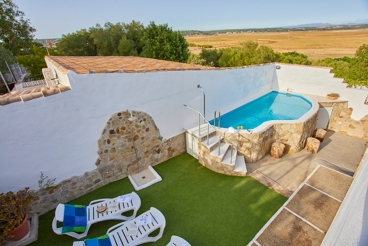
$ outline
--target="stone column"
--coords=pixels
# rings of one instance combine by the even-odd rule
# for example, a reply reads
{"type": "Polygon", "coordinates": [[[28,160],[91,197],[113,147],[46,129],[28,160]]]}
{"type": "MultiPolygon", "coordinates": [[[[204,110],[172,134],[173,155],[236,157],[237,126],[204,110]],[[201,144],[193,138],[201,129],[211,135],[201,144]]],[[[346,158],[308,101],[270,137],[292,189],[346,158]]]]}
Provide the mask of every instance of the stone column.
{"type": "Polygon", "coordinates": [[[276,142],[272,144],[270,154],[271,156],[277,158],[281,158],[283,154],[285,147],[284,143],[276,142]]]}
{"type": "Polygon", "coordinates": [[[317,153],[320,145],[320,141],[317,139],[312,137],[308,137],[307,139],[306,146],[306,150],[311,153],[317,153]]]}
{"type": "Polygon", "coordinates": [[[317,129],[315,134],[315,138],[319,140],[321,143],[325,137],[327,132],[325,131],[327,130],[321,129],[317,129]]]}

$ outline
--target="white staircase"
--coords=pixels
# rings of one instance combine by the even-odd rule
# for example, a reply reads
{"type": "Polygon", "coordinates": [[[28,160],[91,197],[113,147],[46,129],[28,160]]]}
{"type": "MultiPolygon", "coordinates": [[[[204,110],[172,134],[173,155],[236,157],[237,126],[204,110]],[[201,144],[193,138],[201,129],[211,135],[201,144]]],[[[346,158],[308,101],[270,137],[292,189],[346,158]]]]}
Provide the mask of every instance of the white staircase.
{"type": "Polygon", "coordinates": [[[247,169],[245,161],[244,156],[238,154],[236,148],[238,146],[229,144],[221,135],[220,138],[218,134],[215,130],[211,125],[208,132],[208,124],[202,124],[202,125],[186,130],[187,140],[187,152],[198,159],[199,162],[206,167],[216,172],[222,173],[227,175],[238,176],[246,176],[247,172],[247,169]],[[188,150],[188,146],[193,146],[189,152],[188,150]],[[188,143],[188,139],[191,139],[191,143],[188,143]],[[196,151],[196,153],[190,153],[196,151]]]}

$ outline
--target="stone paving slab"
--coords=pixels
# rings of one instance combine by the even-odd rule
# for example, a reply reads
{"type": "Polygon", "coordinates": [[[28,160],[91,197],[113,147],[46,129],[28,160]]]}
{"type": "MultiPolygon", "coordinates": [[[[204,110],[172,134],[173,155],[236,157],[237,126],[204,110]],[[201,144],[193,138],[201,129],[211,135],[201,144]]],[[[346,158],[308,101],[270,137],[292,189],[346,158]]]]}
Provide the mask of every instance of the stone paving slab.
{"type": "Polygon", "coordinates": [[[306,183],[320,190],[329,194],[339,200],[342,201],[346,194],[353,180],[353,177],[343,175],[333,170],[321,166],[306,183]]]}
{"type": "Polygon", "coordinates": [[[286,207],[319,228],[326,233],[340,205],[342,203],[330,197],[307,185],[304,185],[296,194],[286,207]]]}
{"type": "Polygon", "coordinates": [[[264,246],[289,245],[297,246],[304,245],[308,246],[313,245],[320,245],[331,224],[352,181],[352,177],[321,165],[318,165],[308,177],[290,197],[288,201],[283,206],[258,233],[248,245],[256,244],[264,246]],[[335,199],[337,195],[341,199],[335,199]],[[317,185],[317,188],[311,185],[317,185]]]}
{"type": "Polygon", "coordinates": [[[323,239],[324,234],[319,231],[291,213],[284,209],[283,209],[279,215],[276,218],[257,239],[258,243],[259,243],[263,246],[280,246],[303,245],[318,246],[323,239]]]}

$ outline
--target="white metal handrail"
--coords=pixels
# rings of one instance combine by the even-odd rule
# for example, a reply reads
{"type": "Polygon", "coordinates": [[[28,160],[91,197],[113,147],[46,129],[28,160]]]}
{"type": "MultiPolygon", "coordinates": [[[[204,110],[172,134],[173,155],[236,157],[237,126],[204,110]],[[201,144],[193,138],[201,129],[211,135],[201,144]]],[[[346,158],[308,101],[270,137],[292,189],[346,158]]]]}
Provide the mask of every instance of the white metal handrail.
{"type": "MultiPolygon", "coordinates": [[[[209,127],[212,127],[219,136],[219,142],[221,139],[221,132],[218,131],[215,126],[211,125],[207,119],[203,116],[201,112],[185,104],[182,106],[184,106],[198,113],[199,117],[198,125],[199,133],[199,137],[200,135],[200,118],[202,117],[207,125],[207,144],[209,144],[209,127]]],[[[231,153],[230,162],[232,162],[232,161],[233,152],[234,146],[237,152],[238,149],[237,144],[235,144],[225,137],[225,132],[223,137],[233,148],[231,148],[231,153]]],[[[219,155],[220,153],[220,143],[219,145],[219,155]]],[[[219,112],[219,116],[220,118],[220,113],[218,110],[217,112],[219,112]]],[[[215,116],[216,118],[216,110],[215,112],[215,116]]],[[[219,127],[220,129],[220,124],[219,127]]]]}

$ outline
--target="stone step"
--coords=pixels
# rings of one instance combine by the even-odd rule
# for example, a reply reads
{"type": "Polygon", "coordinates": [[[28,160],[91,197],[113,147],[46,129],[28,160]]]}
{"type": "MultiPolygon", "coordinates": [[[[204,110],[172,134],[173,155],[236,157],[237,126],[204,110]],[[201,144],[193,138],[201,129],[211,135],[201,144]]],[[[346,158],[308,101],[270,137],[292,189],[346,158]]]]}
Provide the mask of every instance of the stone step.
{"type": "Polygon", "coordinates": [[[216,132],[215,131],[214,127],[211,126],[210,125],[208,129],[208,124],[207,123],[200,125],[200,127],[197,126],[193,128],[189,129],[186,130],[186,131],[191,133],[197,137],[198,138],[202,138],[207,136],[207,134],[211,135],[210,134],[214,132],[216,132]],[[209,133],[208,133],[207,132],[209,128],[209,133]],[[200,135],[199,133],[200,131],[200,135]]]}
{"type": "MultiPolygon", "coordinates": [[[[208,144],[207,142],[207,138],[201,142],[203,146],[207,147],[208,149],[213,150],[213,148],[212,147],[219,143],[219,137],[216,135],[214,135],[212,136],[208,139],[208,144]]],[[[223,137],[220,137],[220,143],[221,141],[223,137]]]]}
{"type": "Polygon", "coordinates": [[[235,164],[237,156],[237,150],[235,149],[231,146],[230,146],[227,151],[222,161],[223,165],[224,164],[235,166],[235,164]]]}
{"type": "Polygon", "coordinates": [[[244,156],[240,155],[237,155],[235,163],[234,171],[237,172],[245,172],[246,174],[247,170],[245,161],[244,156]]]}
{"type": "Polygon", "coordinates": [[[211,151],[210,154],[213,156],[219,157],[222,160],[228,149],[230,145],[226,143],[221,143],[220,146],[220,155],[219,152],[218,147],[214,148],[215,149],[211,151]]]}

